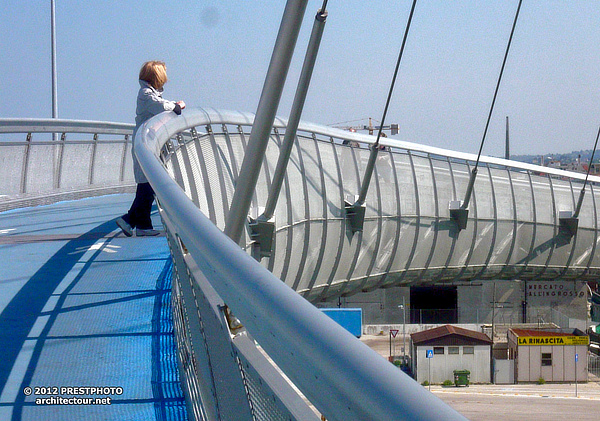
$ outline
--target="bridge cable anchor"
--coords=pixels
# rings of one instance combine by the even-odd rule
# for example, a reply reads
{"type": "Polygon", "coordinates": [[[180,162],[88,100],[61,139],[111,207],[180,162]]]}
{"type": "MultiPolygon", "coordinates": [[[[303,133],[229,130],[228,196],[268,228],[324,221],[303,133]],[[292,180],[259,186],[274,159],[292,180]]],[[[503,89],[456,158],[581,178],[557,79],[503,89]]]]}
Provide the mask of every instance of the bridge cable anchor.
{"type": "Polygon", "coordinates": [[[353,234],[359,231],[363,230],[365,214],[366,207],[365,203],[359,200],[359,196],[355,196],[354,204],[347,200],[345,200],[345,208],[346,218],[347,222],[350,227],[353,234]]]}
{"type": "Polygon", "coordinates": [[[578,227],[578,217],[581,209],[585,194],[585,189],[587,184],[599,138],[600,138],[600,127],[599,127],[592,152],[585,179],[574,211],[559,211],[559,231],[567,236],[572,237],[577,233],[578,227]]]}
{"type": "Polygon", "coordinates": [[[249,218],[250,236],[259,249],[260,257],[270,257],[272,254],[272,249],[274,241],[275,224],[274,217],[267,219],[263,213],[262,215],[255,219],[251,217],[249,218]]]}
{"type": "Polygon", "coordinates": [[[449,207],[449,211],[451,219],[454,220],[460,230],[466,229],[467,225],[468,217],[469,210],[465,207],[462,206],[464,202],[460,201],[450,201],[449,207]]]}

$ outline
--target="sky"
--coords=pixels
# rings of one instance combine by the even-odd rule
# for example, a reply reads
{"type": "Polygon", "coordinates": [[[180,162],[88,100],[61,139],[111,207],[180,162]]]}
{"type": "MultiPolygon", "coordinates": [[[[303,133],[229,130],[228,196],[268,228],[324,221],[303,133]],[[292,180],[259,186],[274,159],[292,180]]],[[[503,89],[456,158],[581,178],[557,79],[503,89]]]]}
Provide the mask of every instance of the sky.
{"type": "MultiPolygon", "coordinates": [[[[56,0],[58,118],[134,123],[138,70],[146,60],[158,59],[167,62],[169,81],[165,87],[164,98],[185,101],[188,107],[206,107],[255,113],[286,2],[263,0],[103,1],[56,0]]],[[[597,0],[524,0],[483,151],[484,155],[503,156],[506,118],[510,119],[511,154],[562,153],[592,148],[600,121],[600,5],[597,0]]],[[[398,139],[465,152],[478,152],[515,14],[519,0],[418,0],[386,121],[400,124],[398,139]]],[[[413,0],[391,1],[330,0],[326,6],[329,14],[302,119],[325,125],[349,126],[366,124],[368,117],[380,122],[413,0]]],[[[0,15],[0,118],[48,118],[52,116],[51,77],[50,0],[5,0],[0,15]]],[[[315,15],[323,0],[309,0],[279,109],[278,116],[288,117],[315,15]]]]}

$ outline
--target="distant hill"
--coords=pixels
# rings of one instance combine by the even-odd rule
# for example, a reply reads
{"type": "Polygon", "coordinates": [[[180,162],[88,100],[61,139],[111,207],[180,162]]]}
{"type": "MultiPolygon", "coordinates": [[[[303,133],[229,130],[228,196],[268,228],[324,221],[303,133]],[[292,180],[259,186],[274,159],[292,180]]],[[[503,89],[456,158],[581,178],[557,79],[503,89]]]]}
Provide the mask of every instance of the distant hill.
{"type": "MultiPolygon", "coordinates": [[[[583,162],[589,162],[591,158],[592,154],[592,150],[582,150],[578,151],[574,151],[569,153],[555,154],[544,154],[543,156],[545,161],[550,159],[559,161],[562,163],[567,163],[576,161],[579,157],[583,162]]],[[[511,155],[511,160],[527,163],[532,163],[539,164],[541,159],[542,155],[511,155]]],[[[600,162],[600,150],[596,150],[596,152],[594,155],[594,162],[600,162]]]]}

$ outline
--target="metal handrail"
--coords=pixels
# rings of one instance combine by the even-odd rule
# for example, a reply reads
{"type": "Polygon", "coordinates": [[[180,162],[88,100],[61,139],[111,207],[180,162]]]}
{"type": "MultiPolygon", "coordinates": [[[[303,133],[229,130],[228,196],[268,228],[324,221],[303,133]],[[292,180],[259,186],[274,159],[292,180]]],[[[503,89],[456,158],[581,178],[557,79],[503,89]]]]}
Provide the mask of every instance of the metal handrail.
{"type": "Polygon", "coordinates": [[[102,121],[88,121],[64,119],[41,119],[27,118],[23,119],[9,118],[0,118],[0,133],[60,133],[64,132],[75,133],[105,134],[116,135],[131,135],[135,126],[135,124],[106,122],[102,121]]]}
{"type": "MultiPolygon", "coordinates": [[[[161,207],[169,216],[173,236],[178,237],[213,287],[274,361],[318,409],[330,419],[430,419],[463,420],[461,415],[395,368],[300,296],[252,258],[213,224],[193,203],[161,164],[160,153],[164,144],[178,133],[195,126],[213,123],[244,124],[251,122],[251,115],[210,110],[191,110],[177,117],[172,113],[163,113],[151,119],[141,127],[136,136],[136,155],[158,198],[161,207]]],[[[284,125],[280,119],[277,124],[284,125]]]]}
{"type": "MultiPolygon", "coordinates": [[[[173,137],[177,132],[185,130],[190,127],[202,126],[210,124],[253,125],[254,114],[245,112],[221,110],[210,108],[199,108],[186,111],[178,124],[178,130],[171,133],[173,137]]],[[[380,145],[426,155],[439,156],[453,160],[476,162],[477,154],[462,152],[395,139],[388,137],[380,139],[380,145]]],[[[479,162],[495,166],[505,167],[515,170],[530,171],[584,181],[587,174],[580,173],[500,158],[487,156],[481,156],[479,162]]],[[[326,137],[358,142],[367,145],[373,145],[377,139],[373,136],[354,132],[345,131],[340,129],[307,122],[300,122],[298,130],[302,132],[307,132],[326,137]]],[[[277,117],[274,122],[273,128],[283,129],[287,128],[287,119],[277,117]]],[[[600,176],[589,175],[588,181],[600,184],[600,176]]]]}
{"type": "Polygon", "coordinates": [[[48,204],[64,199],[127,191],[134,185],[132,176],[128,177],[127,160],[134,128],[133,124],[61,119],[28,119],[2,118],[0,124],[0,148],[22,156],[2,174],[9,175],[8,180],[2,180],[0,187],[1,198],[0,209],[5,210],[42,203],[48,204]],[[92,152],[84,157],[89,160],[89,165],[84,174],[75,174],[75,178],[64,175],[66,169],[65,158],[69,152],[81,153],[82,149],[74,149],[76,145],[92,145],[92,152]],[[106,170],[98,166],[97,147],[102,144],[112,145],[102,154],[113,162],[120,162],[118,168],[111,167],[115,176],[106,177],[106,170]],[[46,156],[43,160],[32,160],[31,155],[46,156]],[[36,135],[52,133],[53,137],[36,135]],[[104,174],[102,179],[97,178],[98,174],[104,174]],[[11,135],[21,135],[23,140],[11,135]],[[20,173],[19,179],[13,176],[20,173]]]}

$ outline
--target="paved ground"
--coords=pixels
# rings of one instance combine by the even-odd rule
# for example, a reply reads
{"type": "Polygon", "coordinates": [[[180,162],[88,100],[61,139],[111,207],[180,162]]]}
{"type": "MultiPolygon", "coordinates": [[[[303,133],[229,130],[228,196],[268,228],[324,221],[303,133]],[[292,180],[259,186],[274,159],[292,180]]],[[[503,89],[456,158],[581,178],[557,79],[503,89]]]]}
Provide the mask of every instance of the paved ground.
{"type": "MultiPolygon", "coordinates": [[[[79,420],[185,420],[185,408],[177,371],[169,302],[171,266],[170,256],[165,237],[126,238],[117,229],[114,220],[129,208],[133,195],[113,195],[16,210],[0,213],[0,353],[0,420],[79,420]],[[111,398],[92,405],[58,403],[59,398],[111,398]],[[60,390],[64,387],[113,387],[118,389],[96,390],[60,390]]],[[[161,229],[160,220],[154,215],[155,226],[161,229]]]]}
{"type": "Polygon", "coordinates": [[[541,420],[548,421],[583,420],[596,421],[600,419],[600,385],[596,383],[578,384],[578,397],[575,397],[575,384],[553,385],[513,385],[509,386],[495,385],[476,385],[458,388],[454,387],[444,388],[433,385],[430,391],[471,420],[510,421],[515,420],[541,420]]]}
{"type": "MultiPolygon", "coordinates": [[[[546,384],[542,385],[532,384],[506,385],[471,385],[467,387],[451,387],[431,386],[430,391],[447,403],[470,420],[500,421],[525,420],[563,421],[570,420],[584,421],[591,420],[600,421],[600,383],[596,382],[577,383],[577,398],[575,384],[546,384]]],[[[389,355],[390,347],[389,337],[364,335],[361,340],[387,359],[389,355]]],[[[392,345],[392,349],[400,350],[402,346],[402,338],[397,338],[396,343],[392,345]]]]}

